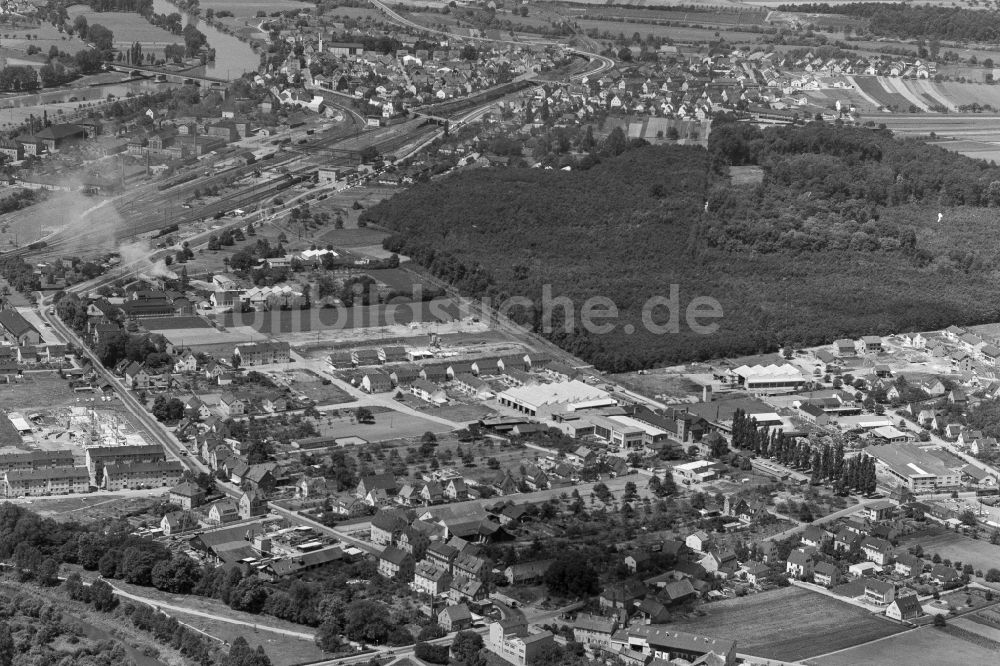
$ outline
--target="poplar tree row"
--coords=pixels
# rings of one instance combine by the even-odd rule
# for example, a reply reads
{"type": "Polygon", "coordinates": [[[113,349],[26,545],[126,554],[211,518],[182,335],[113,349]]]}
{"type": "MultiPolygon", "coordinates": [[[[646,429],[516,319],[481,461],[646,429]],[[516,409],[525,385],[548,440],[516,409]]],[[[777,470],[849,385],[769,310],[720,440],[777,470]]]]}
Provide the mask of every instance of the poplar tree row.
{"type": "Polygon", "coordinates": [[[732,429],[732,448],[754,453],[762,458],[772,458],[784,466],[810,471],[812,484],[831,482],[837,492],[852,490],[867,494],[876,491],[876,477],[875,458],[864,453],[845,460],[843,444],[839,442],[832,445],[825,443],[822,448],[814,447],[806,439],[789,437],[779,429],[772,430],[767,427],[759,427],[756,420],[741,409],[734,413],[732,429]]]}

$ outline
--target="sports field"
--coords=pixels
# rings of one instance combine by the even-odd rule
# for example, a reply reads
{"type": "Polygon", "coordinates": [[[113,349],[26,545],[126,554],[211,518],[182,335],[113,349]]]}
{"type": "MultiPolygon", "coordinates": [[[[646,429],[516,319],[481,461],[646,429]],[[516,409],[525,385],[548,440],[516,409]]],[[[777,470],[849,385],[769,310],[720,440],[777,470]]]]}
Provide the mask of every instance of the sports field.
{"type": "Polygon", "coordinates": [[[670,623],[673,628],[713,637],[736,639],[739,652],[767,658],[795,661],[840,650],[900,632],[902,627],[857,607],[805,589],[790,587],[702,606],[708,616],[670,623]]]}

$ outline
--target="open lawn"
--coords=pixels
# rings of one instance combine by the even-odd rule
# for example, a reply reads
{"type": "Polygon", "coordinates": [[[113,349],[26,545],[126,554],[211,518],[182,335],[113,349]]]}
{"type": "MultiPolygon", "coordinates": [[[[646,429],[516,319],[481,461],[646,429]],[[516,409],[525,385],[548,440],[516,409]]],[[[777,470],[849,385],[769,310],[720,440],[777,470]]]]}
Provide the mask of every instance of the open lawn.
{"type": "Polygon", "coordinates": [[[856,607],[801,588],[789,587],[703,606],[706,616],[670,623],[673,628],[713,637],[735,639],[741,652],[763,657],[794,661],[839,650],[899,632],[901,627],[856,607]]]}
{"type": "Polygon", "coordinates": [[[81,5],[76,5],[66,8],[70,21],[74,21],[77,16],[82,15],[86,17],[89,25],[102,25],[112,31],[115,45],[120,47],[130,45],[137,41],[144,46],[157,46],[162,47],[171,44],[184,44],[184,38],[171,33],[161,28],[154,26],[137,13],[114,12],[94,12],[88,7],[81,5]]]}
{"type": "Polygon", "coordinates": [[[939,83],[935,82],[925,83],[934,89],[936,95],[946,99],[955,107],[965,105],[978,104],[982,106],[989,105],[995,109],[1000,108],[1000,87],[993,85],[987,85],[983,83],[964,83],[949,81],[939,83]]]}
{"type": "MultiPolygon", "coordinates": [[[[42,407],[50,409],[56,407],[68,405],[76,405],[79,399],[81,405],[85,398],[75,393],[69,386],[67,381],[62,379],[54,371],[51,373],[26,373],[21,380],[14,384],[4,385],[0,384],[0,408],[13,411],[24,410],[36,410],[42,407]]],[[[103,406],[110,403],[102,403],[103,406]]]]}
{"type": "Polygon", "coordinates": [[[120,518],[127,514],[145,510],[161,501],[167,489],[159,496],[128,496],[103,494],[94,494],[32,499],[31,509],[41,515],[59,521],[99,522],[111,518],[120,518]]]}
{"type": "Polygon", "coordinates": [[[934,526],[923,532],[918,532],[907,536],[901,544],[902,549],[919,543],[924,551],[924,557],[930,559],[936,552],[941,558],[971,564],[977,569],[986,570],[991,567],[995,567],[1000,560],[1000,546],[991,545],[987,540],[975,540],[940,527],[934,526]]]}
{"type": "Polygon", "coordinates": [[[685,398],[695,396],[700,399],[702,392],[702,387],[678,372],[673,372],[668,368],[645,371],[641,374],[637,372],[612,375],[611,379],[638,393],[650,396],[660,400],[678,398],[685,398]]]}
{"type": "Polygon", "coordinates": [[[216,12],[223,11],[232,12],[235,17],[255,17],[260,10],[269,15],[275,12],[306,9],[315,10],[315,3],[295,0],[204,0],[199,4],[203,16],[206,10],[211,9],[216,12]]]}
{"type": "Polygon", "coordinates": [[[762,183],[764,178],[764,173],[763,168],[755,166],[731,166],[729,169],[730,180],[733,185],[756,185],[762,183]]]}
{"type": "Polygon", "coordinates": [[[934,627],[926,626],[854,648],[816,659],[810,659],[806,663],[818,666],[856,666],[882,664],[980,664],[995,663],[996,653],[934,627]]]}
{"type": "Polygon", "coordinates": [[[322,436],[359,437],[369,442],[375,442],[417,437],[418,438],[426,432],[442,433],[452,431],[450,427],[415,415],[394,411],[379,411],[373,409],[375,422],[366,424],[352,423],[352,417],[323,419],[316,424],[322,436]]]}
{"type": "Polygon", "coordinates": [[[169,615],[207,635],[230,644],[238,637],[242,636],[255,648],[260,644],[269,657],[273,666],[292,666],[320,661],[328,655],[318,648],[314,642],[275,633],[219,621],[205,617],[170,611],[169,615]]]}
{"type": "Polygon", "coordinates": [[[289,382],[289,388],[295,392],[306,395],[319,406],[351,402],[355,400],[352,396],[334,384],[330,383],[324,385],[320,377],[312,373],[296,373],[296,378],[289,382]]]}
{"type": "Polygon", "coordinates": [[[59,32],[51,23],[43,22],[37,26],[3,25],[3,48],[24,53],[28,45],[40,47],[42,54],[47,54],[54,44],[61,51],[72,55],[86,47],[85,43],[75,36],[71,36],[59,32]]]}
{"type": "MultiPolygon", "coordinates": [[[[124,591],[144,598],[154,603],[159,602],[215,615],[234,620],[248,623],[257,627],[256,633],[252,626],[232,625],[234,628],[243,630],[243,634],[253,646],[258,642],[264,643],[263,638],[258,641],[258,637],[264,637],[268,627],[313,634],[314,628],[290,622],[265,615],[254,615],[246,612],[233,610],[221,601],[193,595],[179,595],[160,591],[154,588],[129,584],[119,580],[113,580],[114,586],[124,591]]],[[[96,578],[96,572],[79,571],[85,580],[96,578]]],[[[287,635],[267,633],[267,637],[287,638],[287,635]]],[[[199,622],[206,618],[195,616],[199,622]]],[[[195,622],[190,622],[197,627],[202,627],[195,622]]]]}
{"type": "MultiPolygon", "coordinates": [[[[483,404],[475,403],[473,404],[455,404],[432,408],[428,410],[433,415],[457,422],[469,422],[490,417],[496,414],[493,410],[483,404]]],[[[429,404],[424,401],[424,405],[429,404]]]]}

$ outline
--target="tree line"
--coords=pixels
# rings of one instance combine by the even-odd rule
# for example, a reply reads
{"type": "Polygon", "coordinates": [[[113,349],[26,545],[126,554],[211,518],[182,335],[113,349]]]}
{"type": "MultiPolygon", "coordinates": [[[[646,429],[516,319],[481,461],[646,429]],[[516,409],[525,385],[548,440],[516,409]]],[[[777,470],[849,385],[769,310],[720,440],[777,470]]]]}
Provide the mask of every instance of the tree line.
{"type": "Polygon", "coordinates": [[[883,130],[815,124],[763,130],[724,117],[713,123],[708,152],[696,146],[643,146],[606,158],[588,170],[475,169],[414,186],[364,211],[361,219],[391,231],[383,247],[405,255],[467,296],[503,303],[513,296],[528,298],[531,306],[515,304],[508,316],[603,370],[619,372],[672,363],[772,351],[786,343],[801,346],[821,345],[837,338],[984,323],[1000,318],[988,273],[995,260],[977,238],[955,238],[943,252],[921,244],[951,228],[913,216],[911,206],[1000,204],[1000,169],[910,139],[900,140],[883,130]],[[698,335],[684,326],[665,335],[648,330],[641,322],[642,306],[654,295],[666,296],[671,284],[678,285],[682,311],[687,297],[706,296],[718,300],[724,313],[714,334],[698,335]],[[598,335],[567,324],[593,294],[612,299],[620,315],[612,331],[598,335]],[[759,166],[765,171],[763,184],[733,187],[729,179],[729,166],[759,166]],[[549,318],[541,307],[543,285],[576,304],[573,313],[554,307],[549,318]],[[631,336],[622,332],[626,322],[635,326],[631,336]]]}
{"type": "MultiPolygon", "coordinates": [[[[415,641],[405,626],[409,617],[392,610],[379,596],[389,598],[398,593],[399,583],[379,579],[371,559],[343,565],[332,571],[325,585],[316,585],[295,579],[267,582],[252,570],[217,568],[209,564],[201,565],[183,553],[172,553],[162,544],[132,535],[132,527],[124,519],[89,525],[67,522],[58,523],[15,505],[0,505],[0,560],[12,562],[21,580],[47,584],[53,582],[62,564],[78,565],[86,571],[99,572],[103,578],[156,589],[174,594],[189,594],[220,600],[234,610],[266,615],[318,628],[317,641],[323,649],[333,651],[344,645],[345,639],[379,644],[408,645],[415,641]],[[372,579],[372,585],[356,590],[345,582],[356,578],[372,579]]],[[[98,581],[87,587],[77,586],[73,577],[70,588],[100,611],[112,611],[117,602],[106,582],[98,581]]]]}
{"type": "Polygon", "coordinates": [[[836,493],[843,494],[850,489],[866,495],[875,492],[877,484],[875,458],[863,453],[846,459],[842,442],[824,443],[822,447],[814,448],[808,440],[786,436],[780,429],[771,430],[767,427],[758,427],[757,420],[742,410],[734,412],[732,443],[736,449],[749,451],[763,458],[773,458],[782,465],[811,472],[811,483],[817,484],[825,482],[832,483],[836,493]]]}
{"type": "Polygon", "coordinates": [[[779,11],[846,15],[869,19],[867,31],[874,35],[910,39],[943,39],[959,41],[996,42],[1000,36],[1000,15],[993,11],[983,11],[976,9],[896,3],[857,2],[845,4],[835,4],[819,3],[803,5],[779,5],[779,11]]]}

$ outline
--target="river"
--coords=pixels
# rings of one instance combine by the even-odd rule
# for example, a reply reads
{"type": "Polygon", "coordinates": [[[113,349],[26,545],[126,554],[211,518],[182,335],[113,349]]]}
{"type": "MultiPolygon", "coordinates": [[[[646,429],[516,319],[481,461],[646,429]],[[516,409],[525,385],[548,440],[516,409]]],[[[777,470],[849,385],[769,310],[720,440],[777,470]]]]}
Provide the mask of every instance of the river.
{"type": "Polygon", "coordinates": [[[209,47],[215,49],[215,61],[207,63],[204,74],[209,77],[230,80],[238,79],[246,72],[257,71],[260,60],[259,54],[255,53],[248,43],[241,41],[234,36],[223,32],[195,16],[181,11],[178,7],[167,0],[153,0],[154,11],[159,14],[181,13],[184,18],[184,24],[194,24],[207,38],[209,47]]]}

